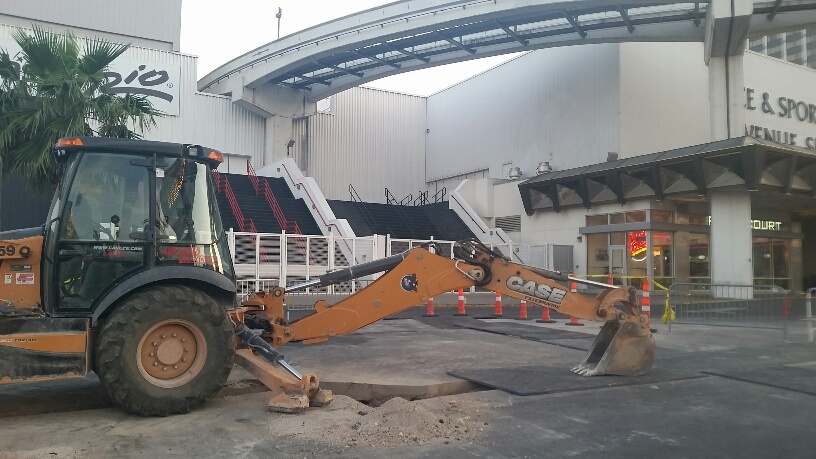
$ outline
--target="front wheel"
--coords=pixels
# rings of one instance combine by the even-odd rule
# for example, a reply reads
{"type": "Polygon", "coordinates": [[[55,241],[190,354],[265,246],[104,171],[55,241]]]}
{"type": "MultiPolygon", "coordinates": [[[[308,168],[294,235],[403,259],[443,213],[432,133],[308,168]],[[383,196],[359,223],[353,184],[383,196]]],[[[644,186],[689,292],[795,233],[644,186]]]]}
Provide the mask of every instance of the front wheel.
{"type": "Polygon", "coordinates": [[[188,412],[202,405],[223,386],[232,368],[235,343],[232,325],[224,309],[205,293],[188,287],[175,285],[153,287],[135,294],[128,298],[109,316],[100,332],[96,350],[96,364],[101,382],[113,400],[127,411],[146,416],[162,416],[188,412]]]}

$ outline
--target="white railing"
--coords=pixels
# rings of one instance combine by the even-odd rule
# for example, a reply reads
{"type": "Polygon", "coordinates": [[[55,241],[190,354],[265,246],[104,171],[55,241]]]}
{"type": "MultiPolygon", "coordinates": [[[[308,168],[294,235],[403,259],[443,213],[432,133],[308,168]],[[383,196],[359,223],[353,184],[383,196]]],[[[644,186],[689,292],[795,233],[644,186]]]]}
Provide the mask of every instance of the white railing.
{"type": "MultiPolygon", "coordinates": [[[[243,299],[254,291],[263,290],[278,286],[289,286],[317,278],[331,271],[369,262],[409,250],[430,242],[435,244],[434,250],[438,255],[452,259],[455,241],[437,240],[395,239],[387,236],[345,237],[292,234],[235,232],[231,229],[226,233],[236,276],[239,296],[243,299]]],[[[547,268],[546,246],[535,246],[511,243],[504,245],[487,245],[505,255],[520,254],[532,265],[547,268]]],[[[353,294],[379,277],[380,273],[325,287],[313,287],[305,289],[302,294],[353,294]]]]}
{"type": "MultiPolygon", "coordinates": [[[[384,257],[384,250],[380,249],[377,236],[361,237],[352,237],[322,236],[279,233],[259,233],[237,232],[230,230],[227,235],[231,256],[239,284],[251,288],[255,285],[273,285],[287,286],[318,277],[330,271],[367,262],[384,257]]],[[[305,292],[340,293],[355,293],[364,279],[359,281],[351,281],[327,287],[309,289],[305,292]]]]}
{"type": "Polygon", "coordinates": [[[809,288],[806,293],[806,311],[805,318],[808,334],[808,342],[814,342],[814,326],[813,324],[814,320],[812,314],[812,304],[814,296],[816,296],[816,288],[809,288]]]}
{"type": "MultiPolygon", "coordinates": [[[[466,180],[450,193],[449,206],[465,224],[476,237],[481,242],[486,245],[497,246],[512,244],[510,237],[500,228],[489,228],[475,210],[471,207],[460,193],[459,189],[465,184],[466,180]]],[[[530,264],[530,262],[521,258],[517,253],[512,251],[504,255],[510,256],[516,262],[530,264]]]]}

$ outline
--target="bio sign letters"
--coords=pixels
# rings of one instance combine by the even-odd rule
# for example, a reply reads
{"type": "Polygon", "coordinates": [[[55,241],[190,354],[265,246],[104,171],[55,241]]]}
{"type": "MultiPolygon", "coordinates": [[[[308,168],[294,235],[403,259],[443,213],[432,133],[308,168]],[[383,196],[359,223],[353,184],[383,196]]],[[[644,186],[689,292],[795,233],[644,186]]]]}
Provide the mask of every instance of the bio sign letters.
{"type": "MultiPolygon", "coordinates": [[[[108,80],[104,87],[106,93],[121,95],[128,94],[145,96],[152,104],[154,108],[168,115],[178,116],[180,112],[179,96],[180,66],[177,65],[120,57],[109,65],[108,70],[104,74],[108,80]]],[[[20,48],[14,40],[0,37],[0,48],[8,52],[11,58],[20,66],[26,65],[20,48]]]]}

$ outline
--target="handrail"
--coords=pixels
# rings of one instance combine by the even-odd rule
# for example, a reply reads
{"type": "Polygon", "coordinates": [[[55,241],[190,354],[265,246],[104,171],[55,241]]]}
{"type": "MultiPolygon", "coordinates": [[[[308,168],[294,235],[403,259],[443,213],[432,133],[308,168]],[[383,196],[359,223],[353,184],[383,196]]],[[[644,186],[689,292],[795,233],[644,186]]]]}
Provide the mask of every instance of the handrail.
{"type": "Polygon", "coordinates": [[[437,191],[432,197],[434,201],[434,203],[437,203],[441,201],[444,202],[446,193],[446,187],[443,187],[443,188],[437,191]],[[440,194],[441,192],[441,197],[439,196],[440,194]]]}
{"type": "Polygon", "coordinates": [[[252,183],[257,195],[259,194],[259,181],[254,169],[251,164],[250,159],[247,159],[247,174],[250,181],[252,183]]]}
{"type": "Polygon", "coordinates": [[[226,196],[231,208],[233,215],[236,219],[240,230],[244,232],[244,226],[245,224],[243,215],[231,186],[227,177],[224,175],[224,187],[226,196]]]}
{"type": "Polygon", "coordinates": [[[429,202],[427,197],[428,195],[428,191],[424,192],[420,191],[418,197],[413,201],[413,205],[416,206],[426,205],[429,202]]]}
{"type": "Polygon", "coordinates": [[[214,181],[217,193],[218,192],[220,192],[220,174],[216,169],[212,169],[211,172],[212,177],[214,181]]]}
{"type": "Polygon", "coordinates": [[[363,202],[361,198],[352,184],[349,184],[350,201],[354,202],[363,202]]]}
{"type": "Polygon", "coordinates": [[[288,220],[282,210],[267,181],[264,179],[263,186],[263,191],[265,199],[270,207],[277,222],[282,230],[287,231],[288,229],[288,220]]]}
{"type": "Polygon", "coordinates": [[[385,188],[385,192],[386,204],[397,204],[399,203],[394,196],[386,186],[385,188]]]}
{"type": "MultiPolygon", "coordinates": [[[[336,223],[332,222],[328,222],[327,220],[320,211],[320,208],[317,204],[315,200],[311,195],[307,187],[303,186],[303,190],[306,194],[309,199],[312,208],[315,209],[323,224],[323,226],[328,227],[332,226],[336,229],[338,234],[340,234],[340,228],[336,223]]],[[[295,183],[295,181],[285,164],[281,164],[281,167],[285,172],[288,177],[290,182],[295,185],[300,189],[302,185],[299,183],[295,183]]]]}

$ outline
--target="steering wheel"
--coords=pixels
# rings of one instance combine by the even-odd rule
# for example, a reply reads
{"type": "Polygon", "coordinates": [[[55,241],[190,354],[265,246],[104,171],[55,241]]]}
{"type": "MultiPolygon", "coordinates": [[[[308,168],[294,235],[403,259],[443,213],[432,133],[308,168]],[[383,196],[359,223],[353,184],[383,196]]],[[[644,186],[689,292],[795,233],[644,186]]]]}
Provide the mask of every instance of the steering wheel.
{"type": "Polygon", "coordinates": [[[95,239],[99,240],[99,235],[102,233],[106,234],[110,239],[114,239],[110,230],[104,227],[98,222],[85,215],[76,213],[72,213],[71,218],[74,222],[75,230],[76,228],[76,222],[79,221],[91,227],[95,235],[95,239]]]}

